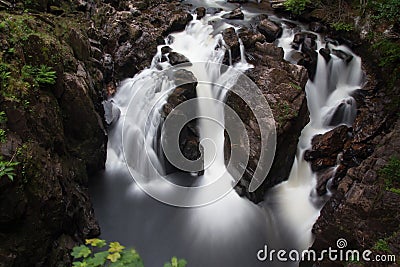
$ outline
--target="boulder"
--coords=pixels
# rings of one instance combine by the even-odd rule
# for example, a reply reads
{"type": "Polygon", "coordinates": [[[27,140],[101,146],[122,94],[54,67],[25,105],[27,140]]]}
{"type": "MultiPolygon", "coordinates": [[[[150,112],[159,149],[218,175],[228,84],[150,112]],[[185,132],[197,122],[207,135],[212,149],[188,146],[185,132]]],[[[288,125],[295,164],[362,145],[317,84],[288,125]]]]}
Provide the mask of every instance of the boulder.
{"type": "Polygon", "coordinates": [[[304,159],[311,162],[311,166],[313,171],[317,171],[325,169],[329,167],[335,166],[337,162],[338,155],[343,149],[345,144],[349,137],[349,129],[347,126],[343,125],[338,127],[331,130],[324,134],[316,135],[312,140],[312,146],[311,150],[306,151],[304,155],[304,159]]]}
{"type": "Polygon", "coordinates": [[[350,63],[353,58],[353,56],[352,55],[345,52],[341,50],[336,49],[332,49],[332,54],[343,60],[347,63],[350,63]]]}
{"type": "Polygon", "coordinates": [[[174,66],[177,65],[187,63],[187,65],[191,65],[190,60],[186,57],[183,55],[179,53],[175,52],[171,51],[173,52],[169,52],[168,56],[170,64],[174,66]]]}
{"type": "Polygon", "coordinates": [[[244,15],[240,8],[237,8],[232,11],[222,16],[222,18],[230,20],[242,20],[244,19],[244,15]]]}
{"type": "Polygon", "coordinates": [[[202,19],[206,14],[206,8],[204,7],[199,7],[195,9],[195,11],[197,15],[197,19],[202,19]]]}
{"type": "Polygon", "coordinates": [[[263,34],[268,42],[272,42],[274,41],[281,36],[282,32],[282,28],[276,23],[268,19],[263,19],[260,23],[257,28],[258,28],[259,32],[263,34]]]}
{"type": "MultiPolygon", "coordinates": [[[[222,34],[225,42],[228,47],[228,48],[230,51],[233,63],[239,56],[240,58],[240,46],[237,34],[234,28],[230,27],[230,28],[225,29],[222,34]]],[[[229,65],[228,57],[224,62],[228,65],[229,65]]],[[[228,56],[228,53],[225,55],[228,56]]]]}

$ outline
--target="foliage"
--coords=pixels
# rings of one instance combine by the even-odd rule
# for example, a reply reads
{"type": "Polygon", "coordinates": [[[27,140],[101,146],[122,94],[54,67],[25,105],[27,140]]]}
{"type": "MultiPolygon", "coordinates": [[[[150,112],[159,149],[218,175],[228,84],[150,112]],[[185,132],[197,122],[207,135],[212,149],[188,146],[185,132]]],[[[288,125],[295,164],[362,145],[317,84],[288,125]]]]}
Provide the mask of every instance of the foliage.
{"type": "Polygon", "coordinates": [[[3,90],[8,86],[8,82],[11,75],[11,72],[9,70],[7,65],[3,63],[1,63],[0,66],[0,89],[3,90]]]}
{"type": "Polygon", "coordinates": [[[388,164],[379,171],[379,174],[383,177],[385,182],[386,190],[396,193],[400,193],[400,188],[399,190],[400,182],[400,159],[394,156],[389,159],[389,160],[388,164]]]}
{"type": "Polygon", "coordinates": [[[373,18],[376,20],[387,20],[387,21],[395,23],[396,22],[400,22],[400,0],[383,0],[379,1],[372,1],[371,6],[374,12],[373,18]]]}
{"type": "Polygon", "coordinates": [[[375,43],[372,47],[372,49],[380,51],[381,55],[379,66],[384,67],[389,67],[390,65],[398,63],[400,60],[400,46],[398,43],[391,41],[387,39],[383,39],[375,43]]]}
{"type": "Polygon", "coordinates": [[[305,11],[307,5],[311,4],[311,0],[286,0],[288,1],[284,2],[284,5],[286,9],[287,10],[295,14],[295,15],[299,15],[305,11]]]}
{"type": "MultiPolygon", "coordinates": [[[[118,242],[110,242],[107,247],[107,241],[97,238],[86,239],[86,245],[82,245],[74,247],[71,253],[74,259],[73,266],[76,267],[103,267],[107,266],[112,267],[144,267],[143,261],[136,250],[126,248],[118,242]]],[[[185,267],[187,263],[185,260],[173,257],[170,262],[164,264],[164,267],[185,267]]]]}
{"type": "MultiPolygon", "coordinates": [[[[0,113],[0,126],[1,126],[7,122],[7,118],[5,113],[6,112],[2,111],[0,113]]],[[[4,143],[6,140],[6,133],[4,129],[0,129],[0,143],[4,143]]]]}
{"type": "Polygon", "coordinates": [[[187,264],[186,260],[182,259],[177,259],[176,257],[172,257],[170,261],[170,262],[165,263],[164,266],[165,267],[185,267],[187,264]]]}
{"type": "Polygon", "coordinates": [[[386,240],[384,239],[379,239],[375,244],[373,247],[374,250],[384,252],[392,253],[390,249],[386,240]]]}
{"type": "Polygon", "coordinates": [[[14,167],[19,164],[19,162],[5,161],[4,161],[2,156],[0,156],[0,177],[6,176],[12,181],[14,180],[15,174],[15,169],[14,167]]]}
{"type": "Polygon", "coordinates": [[[340,22],[334,22],[336,23],[332,23],[331,26],[333,28],[337,31],[344,31],[348,32],[354,30],[354,29],[353,25],[349,24],[350,23],[340,22]]]}
{"type": "Polygon", "coordinates": [[[40,67],[36,67],[29,65],[24,65],[21,70],[21,76],[24,81],[26,81],[31,82],[33,87],[37,87],[40,85],[46,85],[46,84],[50,85],[55,84],[56,78],[56,72],[52,70],[52,68],[45,65],[41,65],[40,67]]]}
{"type": "Polygon", "coordinates": [[[122,267],[143,267],[143,263],[138,253],[133,249],[127,249],[118,242],[111,242],[108,246],[107,250],[107,244],[105,240],[95,238],[86,240],[86,245],[81,245],[73,248],[71,255],[74,257],[75,261],[73,262],[73,266],[78,267],[95,267],[99,266],[122,267]]]}

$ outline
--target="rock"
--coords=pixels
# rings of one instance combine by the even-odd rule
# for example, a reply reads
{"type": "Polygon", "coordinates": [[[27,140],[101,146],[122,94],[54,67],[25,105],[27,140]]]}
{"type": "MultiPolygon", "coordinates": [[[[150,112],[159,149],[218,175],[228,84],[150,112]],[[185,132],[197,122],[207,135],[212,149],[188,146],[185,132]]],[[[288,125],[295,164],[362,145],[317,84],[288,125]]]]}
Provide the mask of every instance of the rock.
{"type": "Polygon", "coordinates": [[[170,64],[173,66],[185,63],[190,63],[185,65],[192,65],[189,60],[188,58],[183,55],[176,52],[169,52],[168,56],[170,64]]]}
{"type": "Polygon", "coordinates": [[[277,46],[271,43],[261,43],[257,42],[255,45],[256,50],[260,52],[265,53],[265,55],[269,56],[279,61],[283,59],[284,53],[283,48],[277,46]]]}
{"type": "Polygon", "coordinates": [[[292,51],[289,55],[289,61],[294,64],[298,64],[300,61],[304,61],[304,57],[305,58],[303,53],[296,51],[292,51]]]}
{"type": "Polygon", "coordinates": [[[257,42],[262,43],[264,43],[266,40],[265,36],[263,34],[249,30],[245,29],[247,30],[243,30],[239,31],[239,37],[242,41],[244,46],[246,49],[247,50],[245,51],[254,49],[257,42]]]}
{"type": "Polygon", "coordinates": [[[337,161],[338,154],[343,150],[345,142],[348,140],[348,136],[349,128],[344,125],[338,127],[333,129],[322,135],[316,135],[312,140],[312,146],[311,150],[306,151],[304,155],[304,159],[311,162],[311,166],[313,171],[317,171],[332,167],[336,165],[337,161]]]}
{"type": "Polygon", "coordinates": [[[266,38],[267,42],[271,42],[275,41],[278,37],[280,37],[282,33],[282,29],[279,25],[274,22],[273,22],[268,19],[265,19],[261,21],[257,28],[266,38]]]}
{"type": "Polygon", "coordinates": [[[170,21],[168,28],[165,30],[163,35],[165,36],[173,32],[180,31],[184,30],[186,26],[193,18],[191,14],[187,13],[180,13],[173,15],[170,21]]]}
{"type": "Polygon", "coordinates": [[[398,241],[398,234],[400,222],[400,218],[392,215],[400,213],[400,195],[389,191],[385,185],[385,179],[380,175],[380,171],[391,156],[399,156],[398,151],[400,151],[400,124],[398,119],[393,128],[390,132],[382,133],[381,147],[376,150],[365,160],[358,166],[348,170],[346,176],[338,182],[337,190],[333,196],[322,209],[319,217],[312,230],[316,239],[311,249],[319,252],[331,246],[335,246],[338,236],[347,240],[348,246],[359,251],[371,250],[375,253],[379,254],[384,252],[377,249],[374,245],[380,240],[384,240],[388,247],[392,249],[390,253],[399,254],[398,241]]]}
{"type": "Polygon", "coordinates": [[[327,29],[328,28],[321,23],[317,22],[310,22],[309,26],[309,30],[317,33],[321,33],[326,31],[327,29]]]}
{"type": "Polygon", "coordinates": [[[319,51],[319,52],[324,58],[327,62],[329,62],[331,58],[331,53],[329,48],[321,48],[319,51]]]}
{"type": "Polygon", "coordinates": [[[76,57],[80,60],[88,60],[90,55],[90,45],[87,38],[86,38],[79,32],[75,29],[72,28],[69,33],[69,39],[68,37],[69,44],[72,48],[76,57]]]}
{"type": "Polygon", "coordinates": [[[226,14],[222,16],[222,18],[232,20],[242,20],[244,19],[244,15],[240,8],[237,8],[235,9],[229,13],[226,14]]]}
{"type": "Polygon", "coordinates": [[[314,41],[318,38],[316,34],[305,32],[300,32],[295,34],[293,39],[293,43],[300,44],[302,44],[306,38],[308,38],[314,41]]]}
{"type": "Polygon", "coordinates": [[[313,81],[315,76],[318,59],[318,54],[315,50],[309,49],[306,48],[306,47],[302,49],[303,54],[304,52],[305,57],[299,60],[298,64],[303,66],[307,69],[308,73],[309,79],[313,81]]]}
{"type": "Polygon", "coordinates": [[[202,19],[206,14],[206,8],[204,7],[197,7],[195,11],[197,15],[197,19],[202,19]]]}
{"type": "Polygon", "coordinates": [[[206,9],[206,13],[209,14],[214,15],[221,12],[223,9],[221,8],[211,7],[207,7],[206,9]]]}
{"type": "MultiPolygon", "coordinates": [[[[277,126],[277,144],[275,157],[270,171],[264,182],[255,192],[251,193],[247,190],[257,165],[261,148],[260,139],[261,139],[257,121],[255,120],[254,115],[243,100],[239,98],[236,94],[228,93],[226,103],[229,106],[237,113],[244,123],[249,137],[250,145],[252,151],[247,166],[243,166],[245,170],[242,178],[236,187],[236,191],[257,203],[264,199],[264,194],[268,188],[277,184],[287,179],[292,165],[297,148],[298,138],[303,127],[308,121],[308,116],[307,105],[304,91],[296,89],[289,84],[296,83],[300,88],[304,88],[307,81],[307,72],[303,67],[291,64],[282,60],[282,50],[271,44],[256,43],[255,48],[248,50],[249,58],[254,58],[251,62],[255,67],[246,72],[249,78],[254,81],[270,104],[277,126]]],[[[230,147],[240,147],[240,144],[230,144],[229,138],[225,136],[225,161],[230,157],[230,147]]]]}
{"type": "Polygon", "coordinates": [[[249,1],[247,0],[227,0],[227,2],[232,3],[246,3],[249,1]]]}
{"type": "MultiPolygon", "coordinates": [[[[176,107],[188,100],[196,97],[197,80],[192,72],[182,69],[175,71],[174,80],[175,84],[182,84],[174,89],[167,99],[167,103],[163,107],[163,117],[172,116],[171,120],[180,120],[176,117],[182,116],[184,121],[185,114],[182,111],[174,112],[176,107]]],[[[186,124],[180,132],[179,139],[180,150],[185,157],[190,160],[195,160],[199,159],[201,155],[199,135],[197,128],[197,120],[192,120],[186,124]]],[[[177,169],[165,159],[166,165],[166,172],[169,173],[176,172],[177,169]]],[[[176,137],[166,131],[164,138],[168,138],[168,136],[176,137]]],[[[202,172],[197,173],[201,174],[202,172]]]]}
{"type": "Polygon", "coordinates": [[[347,63],[351,63],[350,62],[353,58],[353,56],[341,50],[333,49],[332,50],[332,54],[343,60],[347,63]]]}
{"type": "MultiPolygon", "coordinates": [[[[225,42],[228,47],[228,49],[230,49],[232,60],[232,61],[236,61],[237,58],[240,57],[240,46],[239,42],[238,37],[234,28],[230,27],[230,28],[225,29],[222,34],[225,42]]],[[[229,65],[230,62],[225,62],[229,65]]],[[[228,56],[228,52],[227,55],[225,56],[228,56]]]]}

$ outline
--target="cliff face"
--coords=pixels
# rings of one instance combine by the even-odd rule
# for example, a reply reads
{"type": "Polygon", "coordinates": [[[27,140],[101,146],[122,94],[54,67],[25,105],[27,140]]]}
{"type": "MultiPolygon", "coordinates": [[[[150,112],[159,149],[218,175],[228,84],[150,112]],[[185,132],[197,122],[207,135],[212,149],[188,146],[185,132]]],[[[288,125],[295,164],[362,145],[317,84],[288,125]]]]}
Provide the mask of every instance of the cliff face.
{"type": "Polygon", "coordinates": [[[106,156],[106,134],[102,118],[104,113],[101,102],[105,96],[113,94],[119,81],[150,65],[157,46],[169,32],[182,30],[191,17],[187,12],[182,10],[177,3],[160,1],[106,1],[97,5],[90,1],[51,1],[18,1],[10,3],[3,1],[0,6],[0,79],[1,144],[2,164],[17,163],[10,180],[6,175],[0,177],[0,266],[68,266],[71,261],[69,253],[73,246],[87,238],[99,235],[100,231],[94,215],[87,188],[88,176],[104,168],[106,156]]]}
{"type": "MultiPolygon", "coordinates": [[[[334,194],[324,206],[318,219],[313,228],[315,239],[312,249],[320,251],[329,247],[336,248],[336,243],[339,238],[347,239],[347,249],[372,250],[373,254],[400,255],[399,244],[399,175],[398,171],[399,157],[399,94],[400,90],[399,73],[399,58],[397,52],[400,48],[399,37],[399,21],[388,12],[378,19],[381,10],[375,8],[372,4],[360,8],[349,1],[342,1],[342,10],[334,1],[318,1],[313,8],[308,9],[297,18],[307,21],[311,25],[321,25],[329,37],[352,48],[363,59],[363,69],[366,75],[364,86],[353,95],[357,103],[357,116],[351,128],[340,126],[325,134],[313,138],[311,151],[306,152],[306,159],[311,161],[312,168],[319,172],[317,190],[321,196],[327,192],[327,181],[333,176],[332,184],[328,187],[334,194]],[[335,173],[330,172],[332,167],[338,160],[339,164],[335,173]],[[337,25],[338,18],[342,19],[342,25],[348,25],[346,29],[337,25]]],[[[331,262],[327,260],[316,263],[317,266],[386,266],[390,263],[363,262],[361,258],[360,261],[344,262],[331,262]]],[[[304,266],[310,265],[303,262],[304,266]]]]}
{"type": "Polygon", "coordinates": [[[0,178],[0,266],[62,266],[69,261],[68,252],[80,239],[100,234],[87,191],[88,175],[103,168],[106,156],[106,136],[101,117],[102,109],[98,102],[101,97],[102,83],[101,72],[90,60],[89,41],[78,22],[68,18],[57,18],[53,15],[41,13],[21,13],[18,9],[11,12],[0,11],[2,26],[0,31],[2,84],[0,97],[1,109],[4,114],[2,128],[5,132],[5,137],[0,147],[4,162],[20,162],[14,168],[14,176],[12,182],[6,175],[0,178]]]}
{"type": "MultiPolygon", "coordinates": [[[[226,102],[239,116],[245,124],[250,143],[250,157],[242,178],[235,188],[238,193],[247,197],[255,203],[262,201],[267,189],[283,181],[287,180],[293,163],[297,148],[298,139],[303,128],[310,121],[304,89],[308,78],[307,71],[304,67],[292,64],[283,60],[283,50],[272,43],[279,35],[282,29],[270,21],[263,15],[257,24],[258,31],[245,29],[238,33],[245,47],[248,60],[254,67],[247,71],[246,75],[255,83],[269,103],[275,121],[277,142],[275,156],[269,174],[260,187],[255,192],[249,193],[249,185],[260,158],[262,136],[259,129],[258,123],[252,111],[238,95],[228,92],[226,102]],[[268,30],[265,25],[269,25],[268,30]]],[[[224,32],[225,41],[230,47],[233,61],[238,60],[239,50],[239,43],[231,40],[238,40],[230,37],[230,28],[224,32]]],[[[231,148],[240,147],[240,144],[231,144],[227,137],[225,148],[225,158],[229,158],[231,148]]]]}

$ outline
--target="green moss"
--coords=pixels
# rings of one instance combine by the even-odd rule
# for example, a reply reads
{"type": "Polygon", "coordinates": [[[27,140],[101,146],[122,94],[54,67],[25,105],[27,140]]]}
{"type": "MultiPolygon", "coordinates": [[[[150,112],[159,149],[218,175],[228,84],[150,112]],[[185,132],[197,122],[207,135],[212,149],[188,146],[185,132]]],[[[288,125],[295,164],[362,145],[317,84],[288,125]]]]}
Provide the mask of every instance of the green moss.
{"type": "Polygon", "coordinates": [[[332,28],[336,30],[337,31],[342,31],[349,32],[353,30],[354,30],[354,28],[352,24],[344,22],[335,22],[330,24],[332,28]]]}
{"type": "Polygon", "coordinates": [[[373,248],[374,250],[382,252],[392,253],[392,252],[389,247],[388,243],[386,239],[380,239],[374,244],[373,248]]]}
{"type": "Polygon", "coordinates": [[[286,9],[296,15],[299,15],[303,13],[308,5],[311,4],[311,0],[288,0],[284,2],[284,5],[286,9]]]}
{"type": "Polygon", "coordinates": [[[384,179],[386,190],[387,190],[394,193],[400,194],[400,160],[398,157],[394,156],[389,159],[389,160],[388,164],[379,171],[379,175],[384,179]]]}

